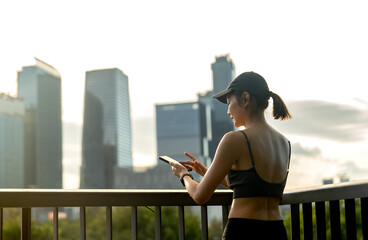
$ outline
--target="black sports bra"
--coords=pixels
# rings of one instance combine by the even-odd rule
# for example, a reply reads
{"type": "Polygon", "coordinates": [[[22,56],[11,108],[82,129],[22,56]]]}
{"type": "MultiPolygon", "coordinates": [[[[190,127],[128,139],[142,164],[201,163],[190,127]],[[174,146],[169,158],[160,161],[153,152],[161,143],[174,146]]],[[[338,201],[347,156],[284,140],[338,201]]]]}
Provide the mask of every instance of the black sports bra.
{"type": "MultiPolygon", "coordinates": [[[[252,168],[244,170],[230,170],[226,177],[230,188],[233,189],[233,198],[254,197],[273,197],[282,198],[283,193],[286,183],[288,173],[283,181],[279,183],[273,183],[263,180],[258,174],[256,170],[253,156],[249,140],[246,134],[242,131],[246,139],[248,146],[251,159],[252,163],[252,168]]],[[[289,166],[290,162],[290,152],[291,154],[290,141],[289,143],[289,166]]]]}

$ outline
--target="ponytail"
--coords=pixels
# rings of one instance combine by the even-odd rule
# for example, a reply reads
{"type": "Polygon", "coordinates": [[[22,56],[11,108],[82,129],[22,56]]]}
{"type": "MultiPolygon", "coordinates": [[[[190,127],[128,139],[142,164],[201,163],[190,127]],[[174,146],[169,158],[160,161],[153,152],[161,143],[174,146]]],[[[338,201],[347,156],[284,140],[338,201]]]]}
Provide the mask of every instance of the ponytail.
{"type": "Polygon", "coordinates": [[[276,94],[271,91],[270,92],[270,97],[274,98],[273,99],[273,115],[274,119],[278,120],[278,119],[282,120],[286,120],[291,118],[291,116],[284,102],[279,95],[276,94]]]}

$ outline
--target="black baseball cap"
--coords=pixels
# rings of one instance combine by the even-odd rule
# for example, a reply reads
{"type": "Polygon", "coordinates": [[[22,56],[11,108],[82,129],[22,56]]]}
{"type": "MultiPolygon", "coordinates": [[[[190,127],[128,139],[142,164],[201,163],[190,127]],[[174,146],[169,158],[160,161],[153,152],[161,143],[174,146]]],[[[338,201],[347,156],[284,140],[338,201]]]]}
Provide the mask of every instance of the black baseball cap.
{"type": "Polygon", "coordinates": [[[221,102],[226,104],[227,102],[227,94],[234,91],[249,92],[250,94],[259,95],[268,95],[269,93],[269,89],[267,84],[265,80],[262,76],[257,73],[253,72],[244,72],[238,76],[230,83],[226,89],[212,96],[212,98],[216,98],[217,99],[221,102]]]}

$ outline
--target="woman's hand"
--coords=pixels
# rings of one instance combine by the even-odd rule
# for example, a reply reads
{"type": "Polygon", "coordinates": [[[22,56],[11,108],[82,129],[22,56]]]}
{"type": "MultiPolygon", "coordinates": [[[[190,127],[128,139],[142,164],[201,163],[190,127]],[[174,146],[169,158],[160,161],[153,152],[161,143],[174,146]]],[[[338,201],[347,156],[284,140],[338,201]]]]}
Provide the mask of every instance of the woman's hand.
{"type": "Polygon", "coordinates": [[[188,171],[186,167],[181,164],[177,162],[170,162],[170,166],[171,164],[173,174],[179,178],[184,174],[189,172],[188,171]]]}
{"type": "Polygon", "coordinates": [[[190,154],[186,152],[184,154],[193,161],[180,161],[181,164],[186,166],[186,167],[190,168],[199,174],[199,175],[204,176],[204,175],[207,171],[207,168],[199,161],[193,156],[190,154]]]}

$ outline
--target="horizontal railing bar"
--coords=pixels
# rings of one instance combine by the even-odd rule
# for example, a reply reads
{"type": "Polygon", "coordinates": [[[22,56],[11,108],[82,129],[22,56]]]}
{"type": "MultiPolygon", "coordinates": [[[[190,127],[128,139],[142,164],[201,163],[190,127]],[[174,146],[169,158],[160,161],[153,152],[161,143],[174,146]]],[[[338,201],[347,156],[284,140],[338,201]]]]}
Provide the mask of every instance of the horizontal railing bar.
{"type": "MultiPolygon", "coordinates": [[[[53,189],[47,190],[31,189],[1,190],[0,191],[0,207],[6,208],[13,207],[69,207],[92,206],[149,206],[176,206],[180,205],[191,206],[197,205],[185,190],[169,190],[165,191],[151,190],[70,190],[57,190],[53,189]]],[[[216,205],[231,204],[232,198],[232,192],[228,190],[217,190],[206,205],[216,205]]]]}
{"type": "MultiPolygon", "coordinates": [[[[95,190],[78,189],[74,190],[54,189],[0,189],[0,208],[59,207],[103,206],[180,206],[192,206],[197,205],[185,190],[117,190],[113,189],[103,190],[99,189],[95,190]]],[[[368,197],[368,181],[356,181],[346,183],[334,184],[298,189],[292,189],[286,190],[281,201],[281,205],[313,202],[330,201],[345,199],[364,198],[368,197]]],[[[231,205],[232,199],[232,190],[216,190],[211,199],[204,205],[231,205]]]]}
{"type": "Polygon", "coordinates": [[[298,189],[294,189],[286,190],[281,201],[281,205],[301,203],[315,202],[328,201],[357,198],[368,197],[368,181],[367,180],[363,181],[353,181],[345,183],[333,184],[304,188],[298,189]]]}

